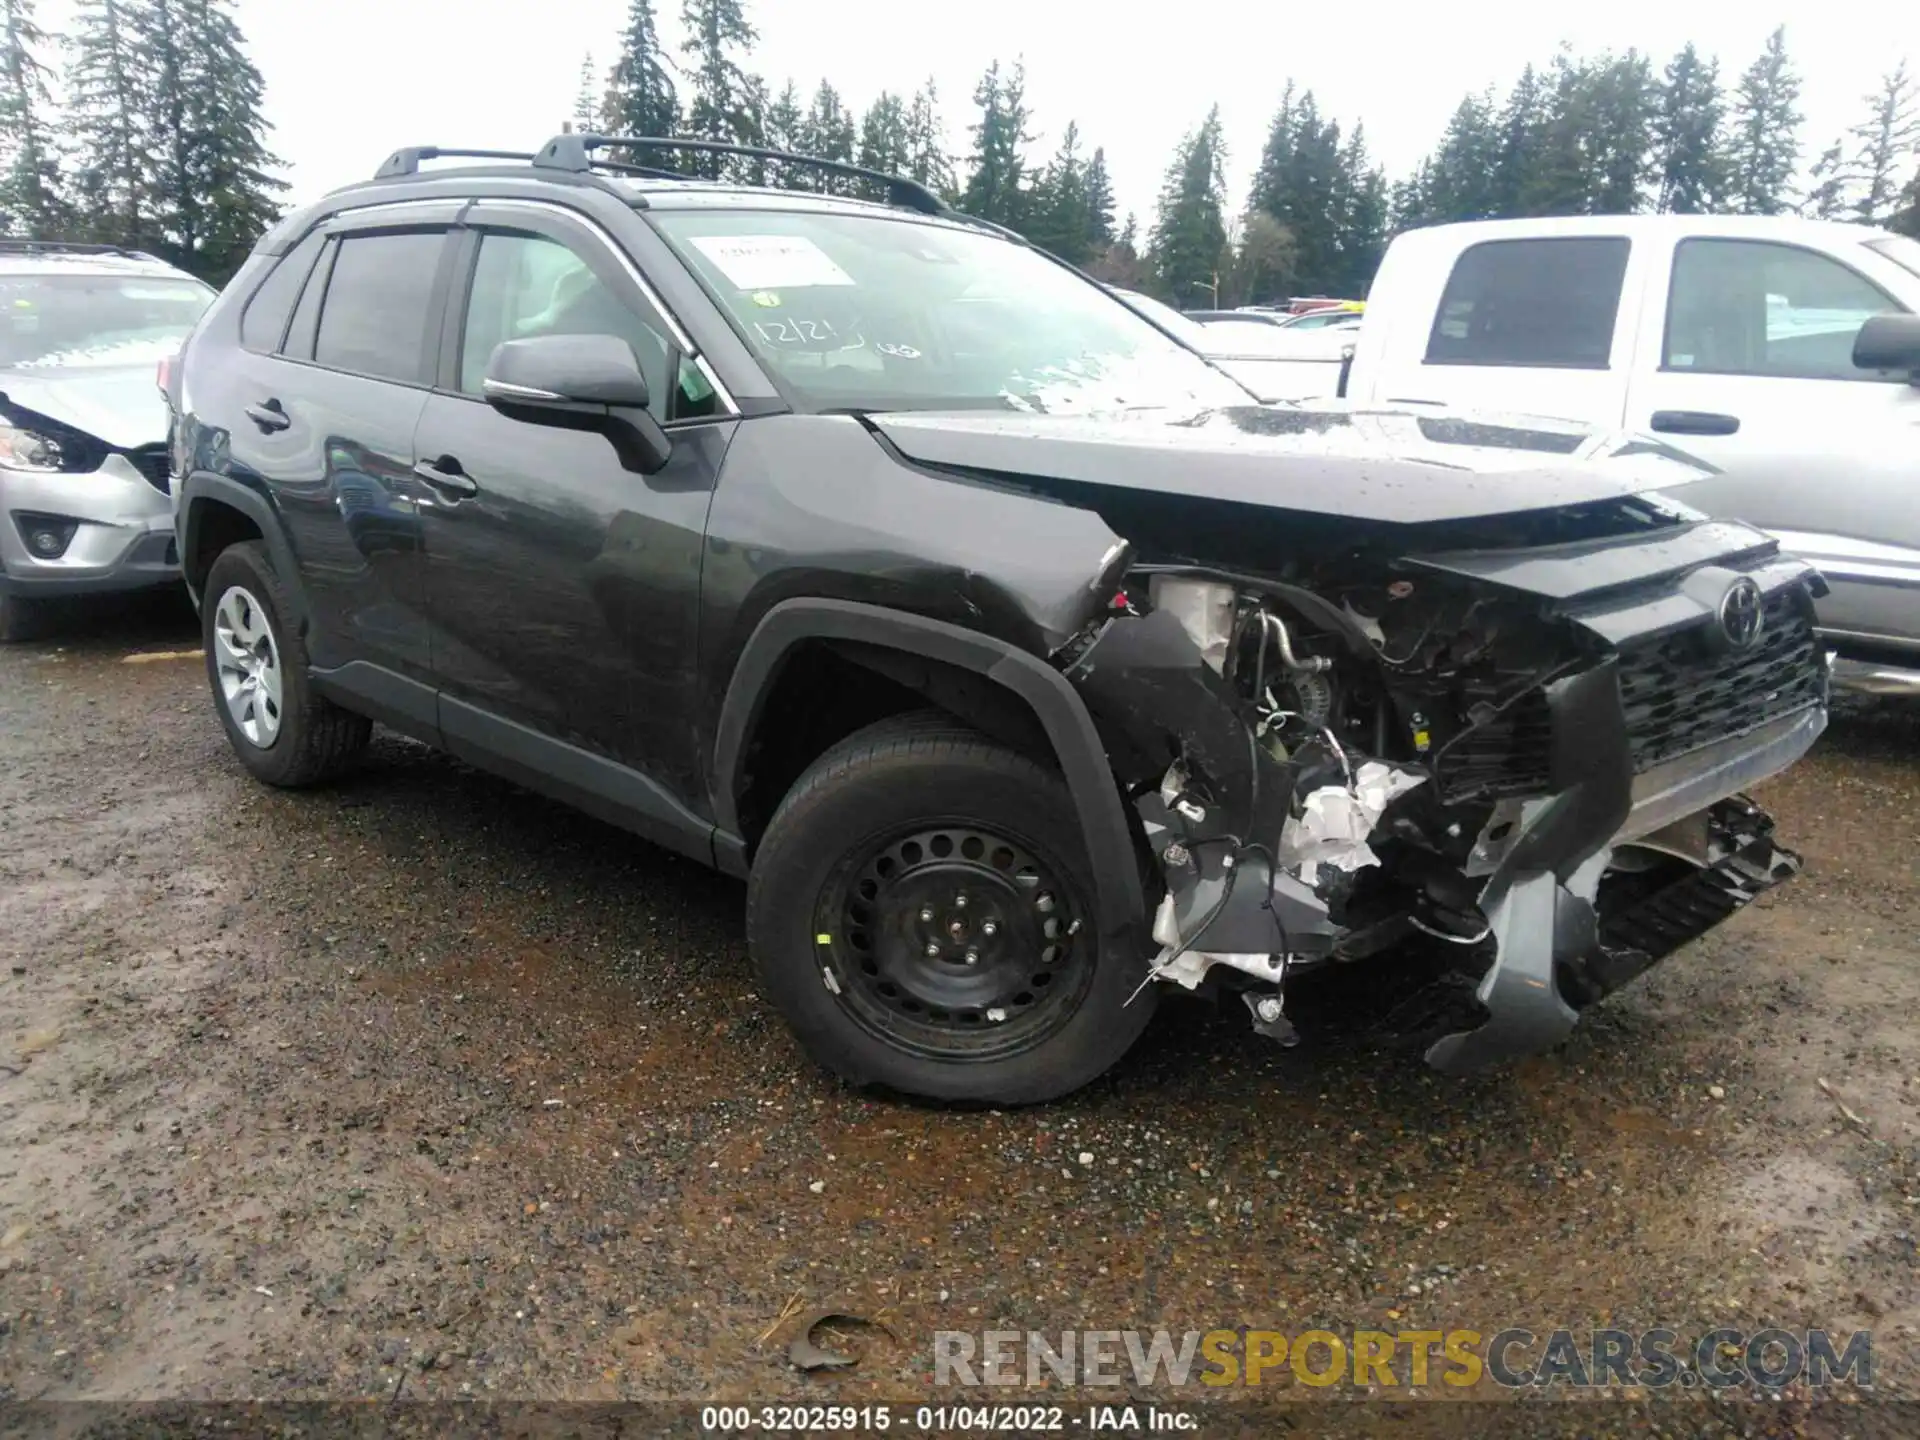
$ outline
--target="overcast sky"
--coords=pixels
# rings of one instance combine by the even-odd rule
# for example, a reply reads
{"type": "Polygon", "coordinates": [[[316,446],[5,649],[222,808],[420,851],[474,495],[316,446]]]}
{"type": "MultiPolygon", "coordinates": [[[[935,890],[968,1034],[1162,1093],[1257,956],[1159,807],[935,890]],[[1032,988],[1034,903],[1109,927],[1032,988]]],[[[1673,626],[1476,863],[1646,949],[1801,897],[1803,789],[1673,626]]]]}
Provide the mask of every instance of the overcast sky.
{"type": "MultiPolygon", "coordinates": [[[[1107,152],[1122,209],[1137,211],[1144,232],[1173,144],[1217,102],[1226,125],[1233,207],[1238,210],[1279,94],[1289,75],[1316,93],[1324,115],[1363,120],[1374,155],[1398,178],[1430,150],[1463,92],[1493,84],[1504,90],[1527,61],[1544,62],[1563,39],[1582,51],[1636,47],[1663,63],[1688,39],[1722,59],[1723,77],[1735,78],[1781,22],[1803,83],[1806,160],[1860,117],[1862,97],[1903,53],[1920,65],[1920,7],[1907,0],[1610,0],[1592,5],[1247,0],[1081,3],[1059,0],[747,0],[761,39],[749,63],[777,90],[789,76],[807,94],[824,74],[857,111],[884,88],[910,92],[931,75],[939,88],[952,151],[965,151],[973,86],[989,61],[1025,59],[1038,156],[1048,152],[1069,119],[1107,152]]],[[[388,151],[407,143],[533,149],[570,115],[585,53],[603,70],[613,55],[627,0],[542,0],[512,5],[473,0],[238,0],[235,11],[266,82],[266,108],[297,202],[369,175],[388,151]]],[[[656,0],[667,44],[678,50],[680,0],[656,0]]],[[[69,0],[41,0],[42,23],[57,30],[69,0]]]]}

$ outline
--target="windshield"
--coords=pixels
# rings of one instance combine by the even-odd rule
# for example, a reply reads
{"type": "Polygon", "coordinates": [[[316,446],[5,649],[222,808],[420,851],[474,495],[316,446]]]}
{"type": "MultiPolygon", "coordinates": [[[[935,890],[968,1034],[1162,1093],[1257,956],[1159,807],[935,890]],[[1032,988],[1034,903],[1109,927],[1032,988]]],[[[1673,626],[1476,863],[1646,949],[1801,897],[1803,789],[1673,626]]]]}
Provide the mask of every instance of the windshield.
{"type": "Polygon", "coordinates": [[[110,365],[151,363],[176,349],[214,298],[214,292],[202,283],[186,278],[41,273],[0,275],[0,366],[110,365]]]}
{"type": "Polygon", "coordinates": [[[1895,236],[1866,242],[1870,248],[1892,260],[1920,278],[1920,242],[1903,236],[1895,236]]]}
{"type": "Polygon", "coordinates": [[[1002,408],[1045,413],[1086,413],[1152,408],[1198,409],[1249,403],[1249,394],[1100,288],[1031,248],[979,231],[877,215],[736,211],[652,212],[650,218],[731,315],[762,363],[798,401],[816,409],[1002,408]]]}

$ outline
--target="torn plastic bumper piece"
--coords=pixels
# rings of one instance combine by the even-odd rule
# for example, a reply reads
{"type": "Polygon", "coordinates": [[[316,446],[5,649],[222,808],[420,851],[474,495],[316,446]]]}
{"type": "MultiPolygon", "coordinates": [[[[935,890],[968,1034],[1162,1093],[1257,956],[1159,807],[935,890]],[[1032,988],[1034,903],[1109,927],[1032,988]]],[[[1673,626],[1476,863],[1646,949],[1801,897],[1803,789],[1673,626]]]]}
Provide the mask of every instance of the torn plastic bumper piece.
{"type": "Polygon", "coordinates": [[[1488,1018],[1476,1028],[1444,1035],[1426,1051],[1427,1062],[1442,1073],[1459,1074],[1553,1047],[1571,1031],[1578,1014],[1558,989],[1557,969],[1593,952],[1599,943],[1595,895],[1610,843],[1631,812],[1633,779],[1627,727],[1616,665],[1612,660],[1546,687],[1552,726],[1550,755],[1551,797],[1527,808],[1520,834],[1482,890],[1480,906],[1495,941],[1495,958],[1475,993],[1488,1018]]]}

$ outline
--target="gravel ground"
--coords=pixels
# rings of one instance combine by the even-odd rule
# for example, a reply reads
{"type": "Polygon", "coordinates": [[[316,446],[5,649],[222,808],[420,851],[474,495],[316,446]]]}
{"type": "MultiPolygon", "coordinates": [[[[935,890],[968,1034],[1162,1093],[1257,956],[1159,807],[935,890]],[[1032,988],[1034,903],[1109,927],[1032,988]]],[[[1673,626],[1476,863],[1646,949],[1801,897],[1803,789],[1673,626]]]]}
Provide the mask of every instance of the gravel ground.
{"type": "MultiPolygon", "coordinates": [[[[751,985],[738,885],[384,733],[361,771],[341,787],[294,796],[255,786],[231,759],[211,711],[191,616],[170,603],[92,617],[51,642],[0,651],[0,1400],[182,1398],[925,1399],[935,1329],[1473,1328],[1872,1328],[1879,1395],[1916,1394],[1920,941],[1915,938],[1920,709],[1846,705],[1814,756],[1763,792],[1807,872],[1601,1007],[1562,1051],[1499,1074],[1448,1082],[1403,1057],[1330,1044],[1281,1053],[1229,1012],[1171,1004],[1121,1068],[1069,1102],[1021,1113],[944,1113],[856,1098],[808,1066],[751,985]],[[891,1322],[847,1337],[858,1364],[823,1377],[795,1373],[775,1318],[794,1306],[843,1308],[891,1322]]],[[[1691,1404],[1656,1410],[1672,1433],[1761,1433],[1781,1413],[1819,1429],[1835,1409],[1691,1404]]]]}

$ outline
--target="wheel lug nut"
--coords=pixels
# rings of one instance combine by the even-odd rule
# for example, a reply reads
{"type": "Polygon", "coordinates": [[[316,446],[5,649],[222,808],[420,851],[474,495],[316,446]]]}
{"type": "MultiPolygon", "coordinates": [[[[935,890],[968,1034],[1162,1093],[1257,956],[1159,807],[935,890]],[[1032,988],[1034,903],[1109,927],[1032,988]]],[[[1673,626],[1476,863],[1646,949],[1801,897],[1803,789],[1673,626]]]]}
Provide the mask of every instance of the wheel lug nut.
{"type": "Polygon", "coordinates": [[[954,905],[956,909],[965,909],[968,903],[968,899],[964,892],[956,895],[954,905]]]}
{"type": "Polygon", "coordinates": [[[935,913],[932,907],[928,906],[922,908],[919,913],[919,920],[923,923],[929,923],[933,921],[935,917],[935,913]]]}
{"type": "Polygon", "coordinates": [[[970,966],[978,964],[979,959],[979,953],[977,949],[970,948],[965,952],[964,963],[970,966]]]}
{"type": "Polygon", "coordinates": [[[996,921],[990,919],[983,922],[981,929],[981,933],[986,937],[990,938],[997,934],[998,927],[996,921]]]}
{"type": "Polygon", "coordinates": [[[937,958],[941,953],[940,945],[930,942],[926,947],[925,953],[930,958],[937,958]]]}
{"type": "Polygon", "coordinates": [[[1050,893],[1042,892],[1036,897],[1035,906],[1038,911],[1043,914],[1050,913],[1054,908],[1054,900],[1050,893]]]}

